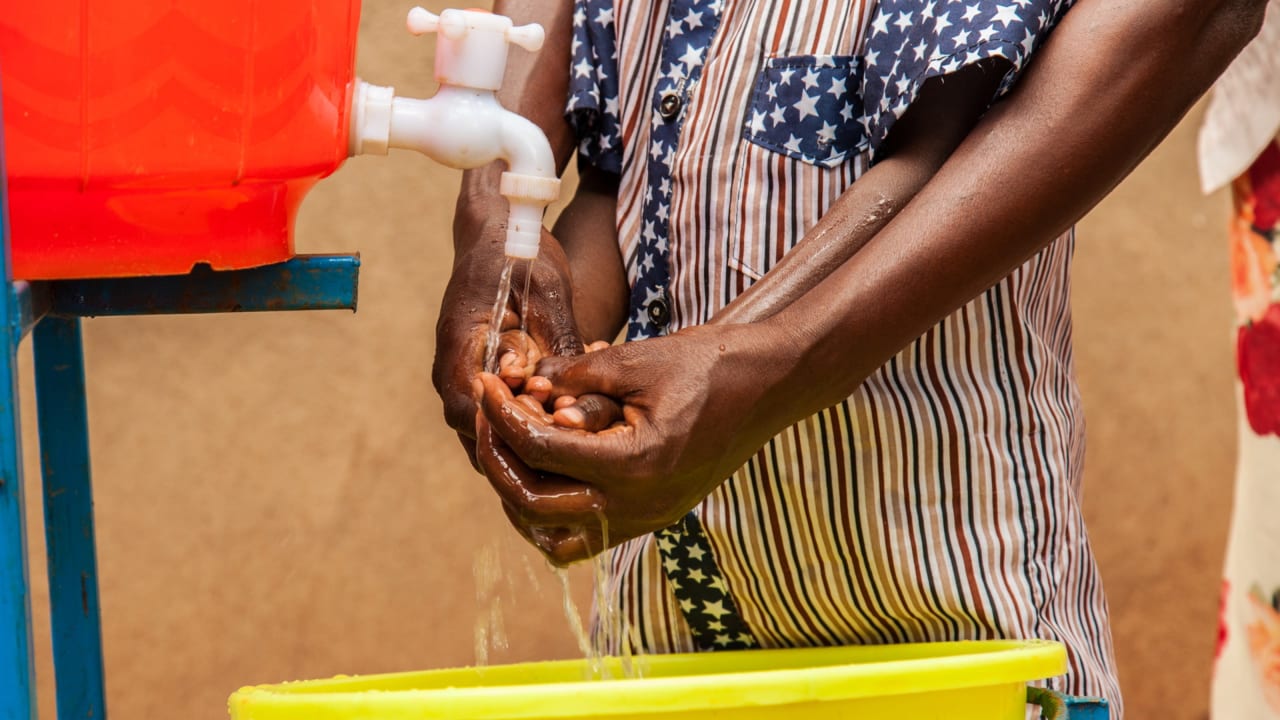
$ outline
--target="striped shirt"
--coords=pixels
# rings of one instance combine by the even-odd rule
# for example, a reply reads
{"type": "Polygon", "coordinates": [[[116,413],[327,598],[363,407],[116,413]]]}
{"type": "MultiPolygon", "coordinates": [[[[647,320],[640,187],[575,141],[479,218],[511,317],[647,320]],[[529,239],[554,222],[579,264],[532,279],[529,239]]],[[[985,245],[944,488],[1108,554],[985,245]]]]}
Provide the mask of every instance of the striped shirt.
{"type": "MultiPolygon", "coordinates": [[[[781,432],[701,504],[681,526],[623,544],[611,556],[623,612],[635,642],[650,653],[707,649],[1036,637],[1062,641],[1070,651],[1070,673],[1050,684],[1068,693],[1106,696],[1120,710],[1105,600],[1080,510],[1083,421],[1072,359],[1068,277],[1073,238],[1069,233],[900,352],[845,401],[781,432]]],[[[889,129],[910,104],[923,81],[993,55],[1013,63],[1006,88],[1071,2],[1060,0],[577,0],[569,119],[580,133],[580,160],[620,174],[617,229],[632,286],[631,341],[705,322],[774,267],[867,168],[889,129]]]]}

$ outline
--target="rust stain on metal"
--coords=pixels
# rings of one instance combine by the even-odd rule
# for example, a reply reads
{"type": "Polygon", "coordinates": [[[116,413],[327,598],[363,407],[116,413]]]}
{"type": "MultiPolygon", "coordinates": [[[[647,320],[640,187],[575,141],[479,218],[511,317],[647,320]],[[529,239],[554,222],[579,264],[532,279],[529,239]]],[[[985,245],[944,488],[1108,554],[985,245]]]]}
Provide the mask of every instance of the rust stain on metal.
{"type": "Polygon", "coordinates": [[[88,574],[82,571],[80,575],[80,583],[82,607],[82,612],[86,618],[90,617],[89,597],[88,588],[88,574]]]}

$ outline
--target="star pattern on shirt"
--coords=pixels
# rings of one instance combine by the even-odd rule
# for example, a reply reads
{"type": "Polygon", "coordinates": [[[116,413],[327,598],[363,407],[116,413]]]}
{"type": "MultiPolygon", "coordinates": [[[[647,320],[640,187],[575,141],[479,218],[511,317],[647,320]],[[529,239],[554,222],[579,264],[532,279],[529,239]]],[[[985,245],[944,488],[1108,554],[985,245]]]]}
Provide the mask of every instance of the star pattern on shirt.
{"type": "MultiPolygon", "coordinates": [[[[1002,57],[1013,65],[998,91],[1007,92],[1025,62],[1075,0],[879,0],[858,56],[799,56],[766,60],[746,113],[739,121],[744,138],[777,152],[824,167],[837,167],[856,152],[875,151],[916,96],[925,81],[987,58],[1002,57]]],[[[643,166],[645,180],[642,229],[628,263],[632,284],[627,340],[642,340],[667,332],[651,309],[663,302],[673,328],[679,324],[670,294],[673,195],[676,191],[672,171],[688,106],[720,23],[721,0],[669,0],[654,84],[647,99],[649,145],[627,155],[643,166]]],[[[620,122],[615,0],[575,0],[567,117],[580,140],[580,161],[620,175],[624,144],[620,122]]],[[[700,649],[754,648],[757,642],[739,615],[697,517],[691,513],[681,523],[655,534],[670,587],[700,649]]]]}
{"type": "Polygon", "coordinates": [[[1028,59],[1075,0],[880,0],[875,16],[868,28],[863,57],[866,63],[860,95],[866,110],[861,120],[872,149],[877,148],[887,136],[894,122],[903,115],[927,79],[951,73],[984,59],[1001,57],[1011,63],[1012,69],[1004,78],[997,97],[1007,91],[1028,59]]]}
{"type": "MultiPolygon", "coordinates": [[[[690,100],[692,89],[699,80],[707,52],[719,26],[720,0],[673,0],[669,6],[656,82],[650,100],[650,128],[648,152],[645,156],[647,177],[643,228],[631,268],[632,286],[627,337],[629,341],[648,339],[665,333],[671,325],[658,326],[655,317],[664,317],[670,325],[679,321],[672,314],[676,307],[670,296],[670,218],[673,189],[672,171],[685,115],[684,107],[690,100]],[[655,303],[662,303],[662,312],[652,315],[655,303]]],[[[594,5],[601,0],[578,0],[588,5],[594,5]]]]}
{"type": "Polygon", "coordinates": [[[575,7],[571,53],[572,60],[566,116],[579,138],[579,153],[583,161],[612,172],[621,172],[622,146],[618,104],[619,88],[613,2],[598,0],[578,0],[575,7]]]}
{"type": "Polygon", "coordinates": [[[748,649],[758,647],[756,638],[740,616],[708,544],[700,521],[695,513],[690,513],[679,523],[654,534],[662,561],[662,566],[681,612],[690,627],[695,643],[702,650],[748,649]]]}
{"type": "Polygon", "coordinates": [[[743,135],[755,143],[797,159],[827,167],[835,167],[846,161],[849,155],[866,148],[861,101],[848,88],[859,86],[861,75],[857,57],[798,56],[768,61],[759,78],[743,135]]]}

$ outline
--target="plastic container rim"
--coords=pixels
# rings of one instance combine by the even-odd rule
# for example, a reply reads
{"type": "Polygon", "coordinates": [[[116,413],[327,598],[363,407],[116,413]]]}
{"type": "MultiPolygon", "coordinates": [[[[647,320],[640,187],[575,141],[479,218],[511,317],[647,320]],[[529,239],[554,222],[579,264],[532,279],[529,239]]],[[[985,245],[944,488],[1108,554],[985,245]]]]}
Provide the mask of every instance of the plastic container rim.
{"type": "MultiPolygon", "coordinates": [[[[680,676],[502,685],[384,690],[377,686],[390,680],[424,679],[460,672],[466,668],[359,677],[345,677],[242,688],[231,699],[232,708],[249,711],[243,716],[262,720],[291,717],[306,708],[327,709],[413,706],[413,717],[424,719],[474,717],[517,720],[548,717],[547,707],[554,707],[554,717],[593,717],[721,709],[731,706],[769,706],[818,701],[836,701],[1024,683],[1061,674],[1067,667],[1066,649],[1058,642],[1035,640],[941,642],[952,648],[972,649],[974,653],[833,664],[830,658],[846,652],[855,658],[883,645],[718,652],[710,655],[721,665],[730,664],[734,655],[765,653],[793,657],[806,654],[826,662],[821,666],[753,669],[680,676]]],[[[479,668],[509,673],[526,667],[554,670],[584,667],[583,659],[479,668]]],[[[649,666],[684,664],[708,654],[647,655],[649,666]]],[[[940,643],[892,645],[901,653],[940,643]]]]}

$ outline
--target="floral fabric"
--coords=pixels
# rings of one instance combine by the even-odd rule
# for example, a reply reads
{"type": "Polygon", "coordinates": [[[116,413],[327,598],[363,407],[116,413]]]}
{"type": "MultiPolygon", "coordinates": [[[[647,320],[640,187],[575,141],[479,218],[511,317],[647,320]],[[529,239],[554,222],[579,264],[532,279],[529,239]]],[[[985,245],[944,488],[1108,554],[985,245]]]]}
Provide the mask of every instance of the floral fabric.
{"type": "Polygon", "coordinates": [[[1280,264],[1277,260],[1277,236],[1280,229],[1280,148],[1273,142],[1233,185],[1235,212],[1230,228],[1232,287],[1237,324],[1235,335],[1241,392],[1240,453],[1238,458],[1235,505],[1222,591],[1222,609],[1213,692],[1213,719],[1218,720],[1280,720],[1280,264]]]}
{"type": "Polygon", "coordinates": [[[1233,295],[1237,312],[1237,339],[1238,367],[1243,388],[1243,402],[1250,429],[1258,435],[1280,437],[1280,277],[1275,245],[1277,226],[1280,222],[1280,148],[1272,142],[1248,171],[1238,179],[1233,186],[1236,214],[1232,227],[1232,250],[1233,295]]]}

